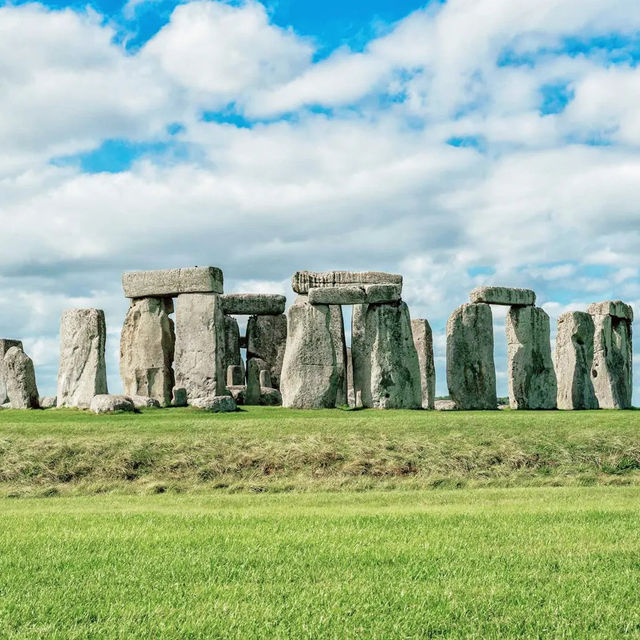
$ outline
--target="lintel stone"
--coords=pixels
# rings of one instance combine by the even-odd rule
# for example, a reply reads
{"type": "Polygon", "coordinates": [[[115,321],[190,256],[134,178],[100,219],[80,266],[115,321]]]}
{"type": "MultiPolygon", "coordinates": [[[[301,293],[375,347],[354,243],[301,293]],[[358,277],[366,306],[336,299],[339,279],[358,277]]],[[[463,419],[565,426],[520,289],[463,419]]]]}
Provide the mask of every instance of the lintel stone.
{"type": "Polygon", "coordinates": [[[220,299],[224,313],[228,315],[280,315],[284,313],[286,300],[285,296],[276,294],[252,293],[235,293],[222,295],[220,299]]]}
{"type": "Polygon", "coordinates": [[[619,300],[591,303],[587,308],[587,313],[594,315],[608,315],[626,320],[632,322],[634,317],[633,310],[631,306],[619,300]]]}
{"type": "Polygon", "coordinates": [[[295,292],[301,294],[308,294],[311,288],[328,287],[343,285],[390,284],[398,285],[401,290],[402,284],[402,275],[373,271],[361,272],[339,271],[316,272],[304,271],[298,271],[293,275],[292,282],[292,287],[295,292]]]}
{"type": "Polygon", "coordinates": [[[350,305],[356,304],[387,303],[398,302],[401,297],[401,286],[394,284],[374,284],[370,285],[341,285],[326,287],[313,287],[309,289],[309,304],[350,305]]]}
{"type": "Polygon", "coordinates": [[[192,267],[163,270],[125,272],[122,277],[122,284],[126,298],[160,297],[175,297],[180,294],[187,293],[223,293],[223,272],[217,267],[205,266],[207,267],[192,267]]]}
{"type": "Polygon", "coordinates": [[[470,299],[472,303],[484,303],[497,305],[516,306],[531,306],[535,305],[536,299],[535,291],[528,289],[513,288],[494,286],[481,286],[472,290],[470,294],[470,299]]]}

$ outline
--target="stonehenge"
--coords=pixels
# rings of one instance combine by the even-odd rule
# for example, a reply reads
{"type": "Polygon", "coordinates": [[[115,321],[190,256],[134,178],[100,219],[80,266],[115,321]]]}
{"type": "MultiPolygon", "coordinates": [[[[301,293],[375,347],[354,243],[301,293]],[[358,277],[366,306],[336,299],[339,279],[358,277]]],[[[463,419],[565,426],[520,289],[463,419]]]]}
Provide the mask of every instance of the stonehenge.
{"type": "Polygon", "coordinates": [[[414,344],[417,352],[420,370],[420,374],[422,397],[422,405],[423,409],[435,409],[435,389],[436,379],[433,349],[433,340],[431,327],[427,319],[411,319],[411,326],[414,344]]]}
{"type": "Polygon", "coordinates": [[[36,382],[34,366],[30,357],[18,346],[13,346],[9,348],[4,356],[4,367],[6,374],[6,385],[8,398],[11,408],[16,409],[34,409],[39,408],[39,396],[36,382]]]}
{"type": "Polygon", "coordinates": [[[284,313],[286,300],[285,296],[272,294],[226,294],[221,296],[221,300],[224,313],[230,315],[249,315],[253,316],[270,315],[280,315],[284,313]]]}
{"type": "Polygon", "coordinates": [[[246,333],[246,354],[247,360],[256,357],[268,363],[273,387],[279,390],[287,337],[287,317],[284,313],[279,315],[255,315],[248,318],[246,333]]]}
{"type": "Polygon", "coordinates": [[[16,347],[23,351],[23,346],[21,340],[0,339],[0,405],[5,404],[9,399],[7,391],[7,375],[6,368],[4,364],[4,358],[8,350],[12,347],[16,347]]]}
{"type": "Polygon", "coordinates": [[[223,275],[221,270],[215,267],[190,267],[176,269],[129,272],[123,273],[122,282],[125,297],[133,299],[151,297],[173,298],[185,293],[210,293],[223,294],[223,275]]]}
{"type": "Polygon", "coordinates": [[[510,288],[504,287],[478,287],[472,290],[470,294],[470,301],[473,303],[484,303],[497,305],[516,306],[531,306],[535,305],[536,295],[534,291],[527,289],[510,288]]]}
{"type": "Polygon", "coordinates": [[[292,278],[292,285],[293,291],[299,294],[308,294],[311,288],[330,287],[334,287],[346,285],[391,284],[396,285],[401,288],[403,280],[401,275],[370,271],[366,272],[332,271],[322,272],[297,271],[292,278]]]}

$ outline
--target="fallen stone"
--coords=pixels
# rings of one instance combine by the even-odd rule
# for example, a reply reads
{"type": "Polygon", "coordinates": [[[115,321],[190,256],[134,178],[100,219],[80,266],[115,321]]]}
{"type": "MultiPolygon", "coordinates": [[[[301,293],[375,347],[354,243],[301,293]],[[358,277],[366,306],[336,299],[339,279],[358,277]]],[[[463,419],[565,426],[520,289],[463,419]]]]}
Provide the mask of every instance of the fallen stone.
{"type": "Polygon", "coordinates": [[[23,350],[23,346],[21,340],[4,339],[0,339],[0,404],[5,404],[8,400],[6,377],[6,372],[4,364],[4,358],[8,350],[12,347],[17,347],[21,350],[23,350]]]}
{"type": "Polygon", "coordinates": [[[219,412],[234,412],[238,409],[235,401],[231,395],[222,395],[208,398],[198,398],[190,403],[191,405],[197,408],[216,413],[219,412]]]}
{"type": "Polygon", "coordinates": [[[495,366],[494,359],[493,328],[491,307],[487,304],[467,303],[456,309],[448,319],[446,330],[447,342],[447,383],[451,399],[459,410],[491,410],[497,407],[495,366]]]}
{"type": "Polygon", "coordinates": [[[145,396],[135,395],[130,397],[136,409],[147,408],[160,408],[161,406],[160,402],[157,399],[145,396]]]}
{"type": "Polygon", "coordinates": [[[280,391],[273,388],[265,387],[261,389],[259,404],[263,406],[278,406],[282,405],[282,397],[280,391]]]}
{"type": "Polygon", "coordinates": [[[263,360],[259,358],[250,358],[247,363],[247,382],[245,394],[245,405],[257,405],[260,403],[261,386],[260,378],[263,371],[268,372],[268,364],[263,360]]]}
{"type": "Polygon", "coordinates": [[[60,358],[57,383],[57,407],[68,407],[89,408],[94,395],[108,394],[105,358],[106,328],[104,313],[101,309],[74,309],[63,311],[60,330],[60,358]]]}
{"type": "Polygon", "coordinates": [[[191,293],[223,293],[223,273],[219,268],[208,266],[204,267],[192,267],[164,270],[125,272],[122,277],[122,283],[124,291],[126,297],[131,298],[158,297],[175,297],[180,294],[191,293]]]}
{"type": "Polygon", "coordinates": [[[557,401],[557,409],[572,410],[598,409],[599,405],[591,378],[591,372],[593,361],[594,325],[592,316],[588,313],[577,311],[562,314],[558,319],[558,327],[554,359],[558,386],[557,401]]]}
{"type": "Polygon", "coordinates": [[[531,306],[535,304],[536,296],[534,290],[502,287],[488,286],[474,288],[470,294],[470,299],[472,303],[483,303],[499,305],[520,306],[531,306]]]}
{"type": "Polygon", "coordinates": [[[557,405],[557,382],[551,354],[549,317],[542,308],[530,306],[513,306],[508,312],[506,320],[506,329],[508,352],[507,372],[509,393],[509,404],[512,409],[555,409],[557,405]]]}
{"type": "Polygon", "coordinates": [[[434,409],[436,376],[434,360],[432,332],[429,322],[425,319],[411,319],[411,325],[414,344],[418,355],[420,370],[420,375],[422,394],[422,409],[434,409]]]}
{"type": "Polygon", "coordinates": [[[175,334],[173,321],[168,315],[173,312],[173,300],[154,297],[132,300],[123,325],[120,344],[120,375],[124,394],[128,396],[145,396],[153,398],[159,402],[161,406],[170,406],[172,399],[172,390],[175,383],[173,365],[175,346],[175,334]]]}
{"type": "Polygon", "coordinates": [[[297,271],[292,278],[292,287],[295,292],[301,294],[308,294],[311,288],[326,287],[332,287],[340,285],[392,284],[398,285],[401,291],[402,283],[402,276],[383,272],[361,272],[339,271],[318,272],[302,271],[297,271]]]}
{"type": "Polygon", "coordinates": [[[230,315],[280,315],[284,313],[286,300],[285,296],[274,294],[262,294],[238,293],[236,294],[226,294],[221,296],[224,313],[230,315]]]}
{"type": "Polygon", "coordinates": [[[241,354],[239,326],[237,320],[230,316],[224,316],[224,333],[225,335],[223,361],[223,368],[228,374],[230,366],[236,366],[240,368],[240,373],[234,375],[240,375],[241,379],[233,384],[244,384],[245,374],[245,366],[241,354]]]}
{"type": "Polygon", "coordinates": [[[610,315],[614,317],[633,322],[634,316],[633,309],[630,305],[618,300],[613,301],[607,301],[590,304],[587,308],[587,313],[594,315],[610,315]]]}
{"type": "Polygon", "coordinates": [[[188,401],[186,389],[177,387],[174,387],[172,394],[172,406],[179,407],[183,407],[188,405],[188,401]]]}
{"type": "Polygon", "coordinates": [[[39,396],[36,383],[34,366],[32,360],[24,352],[21,348],[14,346],[9,348],[4,357],[4,363],[7,379],[7,394],[12,408],[17,409],[35,409],[39,407],[39,396]]]}
{"type": "Polygon", "coordinates": [[[309,289],[309,303],[314,304],[347,305],[370,303],[385,303],[396,302],[401,299],[401,286],[393,284],[376,284],[372,285],[342,285],[330,287],[318,287],[309,289]]]}
{"type": "Polygon", "coordinates": [[[57,396],[47,396],[39,398],[39,405],[41,409],[46,409],[55,408],[57,405],[57,396]]]}
{"type": "Polygon", "coordinates": [[[280,388],[281,374],[287,340],[287,318],[284,314],[275,316],[251,316],[248,321],[246,335],[247,360],[254,358],[260,358],[268,364],[273,388],[280,388]]]}
{"type": "Polygon", "coordinates": [[[93,397],[90,404],[90,410],[97,414],[108,413],[120,411],[125,412],[133,412],[135,409],[133,402],[129,397],[122,395],[101,394],[93,397]]]}
{"type": "Polygon", "coordinates": [[[232,386],[239,386],[244,385],[245,379],[244,372],[244,368],[239,365],[229,365],[227,368],[227,387],[232,386]]]}
{"type": "Polygon", "coordinates": [[[440,411],[452,411],[457,410],[456,403],[452,400],[445,400],[442,399],[434,401],[434,409],[440,411]]]}

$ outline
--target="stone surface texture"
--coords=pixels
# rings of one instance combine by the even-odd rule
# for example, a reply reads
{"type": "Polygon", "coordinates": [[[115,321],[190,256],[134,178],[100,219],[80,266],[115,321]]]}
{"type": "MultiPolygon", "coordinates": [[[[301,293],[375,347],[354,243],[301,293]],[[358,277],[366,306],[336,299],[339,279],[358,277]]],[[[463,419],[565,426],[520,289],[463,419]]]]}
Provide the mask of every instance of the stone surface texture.
{"type": "Polygon", "coordinates": [[[594,315],[610,315],[614,317],[633,322],[634,316],[632,307],[620,300],[591,303],[587,308],[587,313],[594,315]]]}
{"type": "Polygon", "coordinates": [[[255,357],[248,360],[247,365],[247,382],[244,400],[244,404],[249,405],[256,405],[260,404],[261,387],[260,380],[260,375],[262,371],[269,371],[269,365],[263,360],[255,357]]]}
{"type": "Polygon", "coordinates": [[[456,309],[449,318],[446,327],[447,349],[446,365],[449,394],[457,409],[464,410],[489,410],[497,408],[496,383],[492,314],[489,304],[467,303],[456,309]]]}
{"type": "Polygon", "coordinates": [[[9,348],[4,357],[4,364],[6,373],[7,393],[11,407],[15,409],[35,409],[39,407],[39,396],[36,383],[34,366],[32,360],[24,352],[21,348],[14,346],[9,348]]]}
{"type": "Polygon", "coordinates": [[[441,399],[439,400],[435,400],[434,405],[434,409],[440,411],[452,411],[457,410],[456,404],[453,400],[441,399]]]}
{"type": "Polygon", "coordinates": [[[469,296],[472,303],[485,303],[498,305],[519,306],[530,306],[535,305],[536,295],[533,290],[525,289],[491,286],[483,286],[473,289],[469,296]]]}
{"type": "Polygon", "coordinates": [[[347,379],[347,402],[350,407],[356,407],[354,385],[353,370],[353,366],[352,351],[351,347],[347,347],[346,351],[347,379]]]}
{"type": "Polygon", "coordinates": [[[287,316],[283,314],[275,316],[254,316],[250,317],[247,324],[246,337],[247,360],[256,357],[268,362],[273,388],[280,388],[280,381],[287,339],[287,316]]]}
{"type": "Polygon", "coordinates": [[[120,347],[120,375],[124,394],[128,396],[145,396],[153,398],[159,402],[161,406],[169,406],[172,401],[172,391],[174,384],[173,362],[175,346],[175,334],[173,321],[168,315],[173,312],[173,303],[171,299],[155,298],[143,298],[131,301],[122,329],[120,347]]]}
{"type": "Polygon", "coordinates": [[[223,366],[224,371],[226,371],[228,376],[229,367],[233,365],[239,367],[241,371],[241,381],[233,384],[244,384],[245,374],[245,367],[240,348],[240,334],[238,322],[235,318],[228,316],[224,316],[224,332],[225,338],[224,343],[223,366]]]}
{"type": "Polygon", "coordinates": [[[188,401],[186,389],[181,387],[174,387],[172,391],[172,406],[183,407],[188,405],[188,401]]]}
{"type": "Polygon", "coordinates": [[[396,302],[401,299],[401,286],[393,284],[374,284],[370,285],[343,285],[328,287],[315,287],[310,289],[308,295],[310,304],[348,305],[370,303],[381,303],[396,302]]]}
{"type": "Polygon", "coordinates": [[[125,272],[122,277],[122,283],[124,291],[126,297],[131,298],[158,297],[174,297],[184,293],[223,293],[223,272],[217,267],[206,266],[204,267],[192,267],[163,270],[125,272]]]}
{"type": "Polygon", "coordinates": [[[135,395],[129,397],[133,403],[136,409],[147,408],[160,408],[161,406],[160,402],[156,399],[147,396],[135,395]]]}
{"type": "Polygon", "coordinates": [[[422,396],[422,409],[434,409],[436,377],[433,348],[432,330],[427,319],[411,319],[411,325],[413,338],[419,361],[422,396]]]}
{"type": "Polygon", "coordinates": [[[265,368],[259,372],[259,382],[261,388],[271,388],[271,379],[269,369],[265,368]]]}
{"type": "Polygon", "coordinates": [[[402,288],[402,275],[372,271],[364,272],[336,271],[319,272],[299,271],[294,274],[292,281],[292,287],[295,292],[299,294],[308,294],[311,288],[326,287],[331,287],[342,285],[395,284],[402,288]]]}
{"type": "Polygon", "coordinates": [[[57,407],[57,396],[46,396],[39,398],[39,405],[41,409],[49,409],[57,407]]]}
{"type": "Polygon", "coordinates": [[[554,409],[557,405],[557,389],[556,376],[551,353],[549,316],[542,308],[531,306],[512,306],[509,311],[506,320],[506,330],[508,355],[507,372],[509,395],[509,404],[512,409],[554,409]]]}
{"type": "Polygon", "coordinates": [[[176,387],[185,388],[189,404],[218,396],[225,395],[225,371],[223,366],[224,350],[224,316],[217,294],[196,294],[178,295],[176,306],[176,321],[175,370],[176,387]]]}
{"type": "Polygon", "coordinates": [[[93,397],[90,406],[90,410],[98,414],[118,411],[131,412],[135,410],[134,402],[129,397],[122,395],[101,394],[93,397]]]}
{"type": "Polygon", "coordinates": [[[227,387],[232,386],[240,386],[245,384],[244,366],[236,365],[229,365],[227,368],[227,376],[226,381],[227,387]]]}
{"type": "Polygon", "coordinates": [[[6,372],[4,364],[4,356],[11,347],[17,347],[21,350],[23,350],[23,346],[21,340],[4,339],[0,339],[0,405],[5,404],[8,400],[6,378],[6,372]]]}
{"type": "Polygon", "coordinates": [[[223,313],[231,315],[280,315],[284,313],[286,301],[285,296],[276,294],[254,293],[235,293],[222,295],[221,299],[223,307],[223,313]]]}
{"type": "Polygon", "coordinates": [[[367,362],[369,357],[365,341],[365,322],[366,312],[368,305],[364,304],[362,305],[354,305],[352,309],[351,344],[351,361],[353,369],[353,386],[354,406],[358,407],[362,407],[362,390],[364,382],[363,377],[365,371],[368,366],[367,362]]]}
{"type": "Polygon", "coordinates": [[[221,395],[205,398],[198,398],[191,402],[191,405],[197,408],[216,413],[229,412],[233,412],[237,410],[237,406],[235,401],[231,395],[221,395]]]}
{"type": "Polygon", "coordinates": [[[336,366],[338,376],[336,398],[336,406],[348,406],[347,387],[347,351],[343,317],[341,305],[330,305],[330,330],[334,345],[334,349],[336,356],[336,366]]]}
{"type": "Polygon", "coordinates": [[[591,378],[593,359],[594,324],[592,316],[588,313],[576,311],[562,314],[558,319],[558,327],[554,357],[558,387],[557,400],[557,409],[570,410],[598,409],[599,405],[591,378]]]}
{"type": "Polygon", "coordinates": [[[268,387],[262,387],[261,390],[259,404],[263,406],[278,406],[282,405],[282,397],[280,391],[276,389],[268,387]]]}
{"type": "Polygon", "coordinates": [[[63,311],[60,329],[60,357],[57,384],[57,407],[68,407],[89,408],[92,399],[95,395],[108,394],[105,358],[106,328],[104,312],[100,309],[74,309],[63,311]]]}

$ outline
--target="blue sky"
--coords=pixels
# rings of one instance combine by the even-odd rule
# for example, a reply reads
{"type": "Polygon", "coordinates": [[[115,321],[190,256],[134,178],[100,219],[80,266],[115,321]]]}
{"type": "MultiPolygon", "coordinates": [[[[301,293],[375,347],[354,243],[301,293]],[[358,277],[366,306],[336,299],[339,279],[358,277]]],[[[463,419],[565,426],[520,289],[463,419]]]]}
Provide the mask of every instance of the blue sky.
{"type": "MultiPolygon", "coordinates": [[[[0,217],[4,240],[0,266],[0,301],[13,312],[4,317],[2,334],[22,338],[36,362],[41,391],[53,393],[57,364],[57,332],[61,310],[75,306],[103,307],[107,313],[110,386],[118,391],[118,335],[126,308],[119,282],[122,270],[210,264],[224,268],[227,291],[273,291],[292,296],[288,279],[296,269],[384,269],[405,274],[405,296],[414,317],[427,317],[434,327],[440,392],[445,394],[444,327],[447,317],[479,283],[534,287],[555,328],[557,315],[598,300],[621,298],[636,306],[640,298],[640,108],[640,11],[635,0],[454,0],[428,3],[380,0],[312,3],[292,0],[261,2],[107,0],[98,3],[0,4],[0,217]]],[[[496,353],[500,392],[506,393],[504,312],[495,310],[496,353]]]]}

